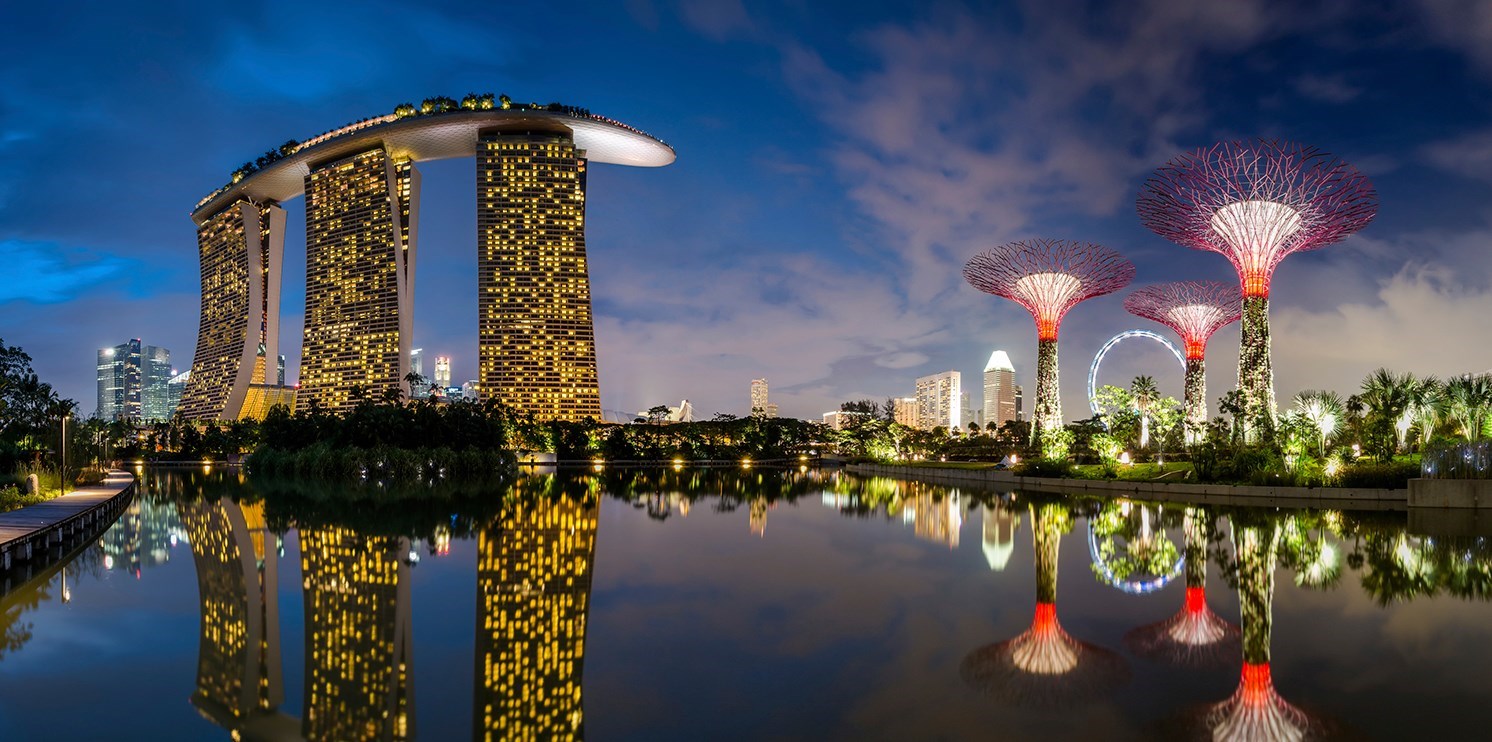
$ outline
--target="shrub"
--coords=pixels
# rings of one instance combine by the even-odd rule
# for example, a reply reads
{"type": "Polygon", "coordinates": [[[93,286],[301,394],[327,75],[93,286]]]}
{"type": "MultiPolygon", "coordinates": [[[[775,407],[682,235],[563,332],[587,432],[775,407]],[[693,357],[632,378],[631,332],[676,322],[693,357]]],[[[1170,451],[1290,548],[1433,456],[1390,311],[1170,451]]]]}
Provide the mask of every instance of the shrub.
{"type": "Polygon", "coordinates": [[[1067,459],[1036,459],[1029,460],[1014,467],[1013,472],[1019,476],[1026,477],[1047,477],[1058,478],[1071,477],[1073,473],[1073,466],[1067,459]]]}
{"type": "Polygon", "coordinates": [[[1372,488],[1403,489],[1408,488],[1408,480],[1420,476],[1420,465],[1410,462],[1384,462],[1382,463],[1357,463],[1343,469],[1339,477],[1341,487],[1372,488]]]}

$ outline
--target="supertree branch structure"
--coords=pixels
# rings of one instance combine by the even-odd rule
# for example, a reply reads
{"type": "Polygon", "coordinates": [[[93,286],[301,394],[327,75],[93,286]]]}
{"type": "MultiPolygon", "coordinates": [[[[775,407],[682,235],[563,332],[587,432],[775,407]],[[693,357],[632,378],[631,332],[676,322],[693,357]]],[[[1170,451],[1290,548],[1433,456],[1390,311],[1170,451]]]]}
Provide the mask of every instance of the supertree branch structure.
{"type": "Polygon", "coordinates": [[[1034,239],[997,246],[974,256],[963,269],[966,280],[979,290],[1014,301],[1027,309],[1035,321],[1038,333],[1037,387],[1033,415],[1033,434],[1061,428],[1063,423],[1058,382],[1057,342],[1062,319],[1070,309],[1084,300],[1114,292],[1128,285],[1135,275],[1135,268],[1130,261],[1111,249],[1095,244],[1063,240],[1034,239]]]}
{"type": "Polygon", "coordinates": [[[1252,436],[1257,427],[1255,422],[1275,413],[1268,319],[1269,284],[1276,267],[1290,253],[1316,249],[1341,240],[1364,227],[1377,213],[1377,195],[1369,179],[1350,165],[1317,149],[1292,143],[1254,140],[1223,143],[1178,157],[1157,170],[1142,187],[1137,206],[1142,223],[1165,238],[1183,246],[1221,253],[1237,268],[1243,295],[1239,382],[1245,408],[1246,426],[1252,436]]]}
{"type": "Polygon", "coordinates": [[[1124,301],[1124,306],[1131,314],[1158,322],[1172,329],[1182,338],[1186,354],[1185,371],[1184,406],[1186,442],[1190,444],[1200,440],[1208,421],[1205,375],[1205,353],[1208,340],[1217,330],[1239,319],[1241,314],[1241,292],[1238,287],[1227,283],[1207,281],[1186,281],[1148,286],[1132,292],[1124,301]]]}

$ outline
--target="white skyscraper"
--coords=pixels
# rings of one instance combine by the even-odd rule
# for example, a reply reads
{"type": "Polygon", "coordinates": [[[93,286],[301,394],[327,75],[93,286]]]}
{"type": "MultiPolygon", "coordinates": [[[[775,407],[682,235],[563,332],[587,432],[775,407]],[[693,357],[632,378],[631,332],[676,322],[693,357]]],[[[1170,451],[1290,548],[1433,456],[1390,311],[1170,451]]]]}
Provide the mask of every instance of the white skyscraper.
{"type": "Polygon", "coordinates": [[[985,425],[997,429],[1008,421],[1018,419],[1020,387],[1015,384],[1015,373],[1009,355],[1004,350],[994,350],[983,372],[983,409],[985,425]]]}
{"type": "Polygon", "coordinates": [[[926,430],[930,430],[936,427],[953,428],[961,425],[961,374],[957,371],[946,371],[941,373],[918,378],[916,382],[916,395],[918,411],[918,428],[926,430]]]}
{"type": "Polygon", "coordinates": [[[768,383],[766,378],[751,380],[750,395],[751,401],[750,414],[771,417],[777,417],[777,406],[770,403],[768,397],[768,383]]]}

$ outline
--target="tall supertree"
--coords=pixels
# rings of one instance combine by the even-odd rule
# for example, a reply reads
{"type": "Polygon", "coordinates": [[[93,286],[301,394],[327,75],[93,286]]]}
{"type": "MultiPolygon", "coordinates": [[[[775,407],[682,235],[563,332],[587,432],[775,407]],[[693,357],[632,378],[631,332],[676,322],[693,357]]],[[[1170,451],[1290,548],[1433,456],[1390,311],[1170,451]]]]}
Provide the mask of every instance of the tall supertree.
{"type": "Polygon", "coordinates": [[[1215,331],[1239,319],[1241,314],[1241,292],[1238,287],[1221,282],[1186,281],[1149,286],[1136,290],[1125,299],[1124,306],[1132,314],[1158,322],[1172,329],[1183,339],[1186,353],[1184,399],[1185,431],[1187,444],[1197,442],[1205,429],[1208,418],[1206,399],[1205,356],[1207,342],[1215,331]]]}
{"type": "Polygon", "coordinates": [[[1030,505],[1036,573],[1036,598],[1035,613],[1031,628],[1011,640],[983,646],[969,653],[961,664],[960,673],[966,683],[981,692],[1023,706],[1067,706],[1089,701],[1122,684],[1128,677],[1128,667],[1120,656],[1108,650],[1073,638],[1059,625],[1056,606],[1058,555],[1061,536],[1071,527],[1071,513],[1064,504],[1050,503],[1030,505]]]}
{"type": "Polygon", "coordinates": [[[1255,437],[1258,420],[1273,419],[1275,408],[1268,322],[1269,286],[1276,266],[1291,253],[1316,249],[1341,240],[1364,227],[1377,213],[1377,194],[1366,176],[1341,160],[1316,149],[1292,143],[1254,140],[1223,143],[1180,156],[1155,171],[1142,188],[1137,205],[1141,221],[1156,233],[1183,246],[1222,253],[1237,268],[1242,290],[1242,327],[1238,387],[1242,395],[1246,430],[1255,437]]]}
{"type": "Polygon", "coordinates": [[[997,246],[973,257],[964,268],[965,279],[979,290],[1015,301],[1029,311],[1036,322],[1038,334],[1037,386],[1033,417],[1033,435],[1061,428],[1063,420],[1058,383],[1058,334],[1062,319],[1071,308],[1084,300],[1114,292],[1128,285],[1135,275],[1135,268],[1130,261],[1111,249],[1095,244],[1061,240],[1034,239],[997,246]]]}

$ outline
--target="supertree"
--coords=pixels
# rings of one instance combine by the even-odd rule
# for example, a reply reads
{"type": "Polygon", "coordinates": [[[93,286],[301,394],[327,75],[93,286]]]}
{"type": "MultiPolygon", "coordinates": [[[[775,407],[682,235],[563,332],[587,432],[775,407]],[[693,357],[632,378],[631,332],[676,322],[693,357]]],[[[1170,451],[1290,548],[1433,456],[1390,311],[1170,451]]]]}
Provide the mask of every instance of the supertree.
{"type": "Polygon", "coordinates": [[[1235,286],[1221,282],[1203,281],[1185,281],[1149,286],[1136,290],[1125,299],[1124,306],[1132,314],[1158,322],[1172,329],[1183,339],[1186,357],[1185,368],[1184,407],[1186,442],[1190,444],[1199,441],[1208,421],[1205,373],[1205,353],[1208,340],[1215,331],[1239,319],[1241,314],[1241,291],[1235,286]]]}
{"type": "Polygon", "coordinates": [[[1346,163],[1317,149],[1292,143],[1254,140],[1223,143],[1177,157],[1157,170],[1142,187],[1137,206],[1142,223],[1156,233],[1183,246],[1222,253],[1237,268],[1242,290],[1242,325],[1238,387],[1242,395],[1246,430],[1254,438],[1258,420],[1273,419],[1275,408],[1268,322],[1269,285],[1276,266],[1291,253],[1315,249],[1341,240],[1364,227],[1377,213],[1377,195],[1367,177],[1346,163]]]}
{"type": "Polygon", "coordinates": [[[1130,261],[1111,249],[1095,244],[1061,240],[1034,239],[997,246],[974,256],[963,269],[966,280],[979,290],[1015,301],[1029,311],[1036,322],[1038,334],[1037,384],[1032,427],[1033,436],[1061,428],[1063,423],[1058,383],[1058,334],[1062,319],[1071,308],[1084,300],[1114,292],[1128,285],[1135,275],[1135,268],[1130,261]]]}
{"type": "Polygon", "coordinates": [[[1206,600],[1206,582],[1210,521],[1205,509],[1188,507],[1184,511],[1183,524],[1186,590],[1182,610],[1169,619],[1130,631],[1125,637],[1126,645],[1137,655],[1150,657],[1182,665],[1213,665],[1226,661],[1231,654],[1238,651],[1240,629],[1211,611],[1206,600]]]}
{"type": "Polygon", "coordinates": [[[1128,669],[1122,658],[1109,650],[1074,639],[1061,626],[1057,619],[1056,602],[1058,555],[1061,535],[1072,525],[1068,507],[1057,502],[1030,505],[1037,584],[1035,613],[1031,628],[1011,640],[983,646],[969,653],[961,663],[960,674],[967,684],[984,693],[1019,705],[1032,706],[1065,706],[1090,700],[1124,682],[1128,677],[1128,669]]]}

